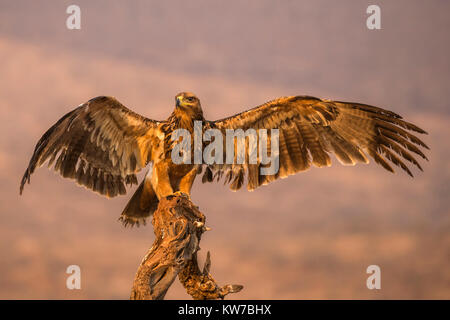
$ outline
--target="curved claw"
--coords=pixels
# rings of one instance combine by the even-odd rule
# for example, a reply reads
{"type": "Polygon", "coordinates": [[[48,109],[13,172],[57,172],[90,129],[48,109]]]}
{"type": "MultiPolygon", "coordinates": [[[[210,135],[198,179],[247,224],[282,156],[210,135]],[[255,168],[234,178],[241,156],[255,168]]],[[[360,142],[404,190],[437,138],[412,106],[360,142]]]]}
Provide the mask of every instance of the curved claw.
{"type": "Polygon", "coordinates": [[[190,201],[190,195],[181,191],[177,191],[170,195],[171,196],[178,196],[187,197],[190,201]]]}

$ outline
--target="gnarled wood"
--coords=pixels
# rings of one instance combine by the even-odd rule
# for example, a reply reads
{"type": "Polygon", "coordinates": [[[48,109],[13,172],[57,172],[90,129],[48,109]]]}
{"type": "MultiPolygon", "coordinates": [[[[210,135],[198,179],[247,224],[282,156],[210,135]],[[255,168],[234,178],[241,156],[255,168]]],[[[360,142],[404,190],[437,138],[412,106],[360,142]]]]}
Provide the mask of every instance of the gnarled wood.
{"type": "Polygon", "coordinates": [[[167,291],[175,279],[177,275],[189,294],[195,299],[222,299],[229,293],[239,292],[243,287],[239,285],[227,285],[223,287],[218,286],[215,281],[209,273],[211,263],[209,251],[202,273],[197,264],[197,254],[202,233],[208,230],[205,225],[205,217],[191,201],[187,195],[180,193],[176,193],[160,200],[157,210],[154,214],[152,222],[156,238],[153,244],[141,262],[135,277],[130,298],[134,300],[156,300],[163,299],[167,291]]]}

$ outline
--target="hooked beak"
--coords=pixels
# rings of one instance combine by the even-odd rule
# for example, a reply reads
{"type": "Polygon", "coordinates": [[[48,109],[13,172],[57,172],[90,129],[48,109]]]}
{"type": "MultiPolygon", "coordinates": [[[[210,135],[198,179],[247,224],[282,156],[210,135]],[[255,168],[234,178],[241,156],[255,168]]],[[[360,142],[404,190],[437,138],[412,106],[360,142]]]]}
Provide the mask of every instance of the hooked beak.
{"type": "Polygon", "coordinates": [[[181,103],[181,97],[176,97],[176,107],[180,107],[181,103]]]}

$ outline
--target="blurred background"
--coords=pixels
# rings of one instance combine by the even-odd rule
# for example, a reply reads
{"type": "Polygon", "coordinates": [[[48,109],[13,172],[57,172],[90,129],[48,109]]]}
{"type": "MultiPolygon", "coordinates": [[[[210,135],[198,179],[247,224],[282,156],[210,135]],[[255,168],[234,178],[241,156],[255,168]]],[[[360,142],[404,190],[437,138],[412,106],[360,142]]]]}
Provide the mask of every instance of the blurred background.
{"type": "MultiPolygon", "coordinates": [[[[0,1],[0,299],[127,299],[137,267],[154,238],[151,225],[126,230],[117,220],[134,188],[125,196],[107,200],[44,168],[36,172],[20,198],[19,183],[36,143],[43,133],[63,115],[88,99],[100,95],[111,95],[136,112],[158,120],[167,118],[173,109],[175,93],[191,90],[200,96],[207,120],[225,117],[279,96],[305,94],[326,98],[361,102],[391,109],[430,133],[422,139],[431,147],[423,173],[416,170],[414,180],[400,172],[394,175],[373,164],[345,168],[334,161],[332,168],[316,168],[274,183],[250,193],[244,190],[234,193],[220,184],[202,185],[200,179],[194,184],[192,199],[207,216],[207,225],[213,229],[204,235],[199,258],[203,261],[208,250],[212,253],[212,274],[220,284],[235,283],[244,285],[244,290],[232,297],[236,299],[450,299],[450,235],[449,194],[450,46],[448,41],[450,1],[323,1],[142,1],[0,1]],[[81,290],[67,290],[65,269],[72,264],[81,266],[81,290]],[[66,9],[71,3],[81,6],[81,30],[68,30],[66,9]],[[366,9],[371,3],[381,6],[381,30],[368,30],[366,9]],[[381,267],[381,290],[368,290],[366,268],[373,264],[381,267]]],[[[172,299],[190,298],[176,280],[166,297],[172,299]]]]}

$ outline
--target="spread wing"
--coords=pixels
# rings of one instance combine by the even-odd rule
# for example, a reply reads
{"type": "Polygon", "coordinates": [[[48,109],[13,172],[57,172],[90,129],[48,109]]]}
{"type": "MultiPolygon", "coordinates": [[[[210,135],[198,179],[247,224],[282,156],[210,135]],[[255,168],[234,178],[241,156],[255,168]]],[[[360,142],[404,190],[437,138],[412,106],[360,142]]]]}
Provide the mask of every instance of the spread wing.
{"type": "Polygon", "coordinates": [[[48,161],[48,167],[54,166],[54,170],[64,177],[76,180],[77,183],[103,195],[110,197],[126,193],[125,184],[137,183],[136,175],[151,159],[151,147],[153,143],[157,143],[157,128],[158,122],[141,116],[128,109],[114,98],[101,96],[90,100],[64,116],[45,133],[38,142],[20,185],[21,195],[25,184],[30,182],[30,176],[36,169],[48,161]]]}
{"type": "MultiPolygon", "coordinates": [[[[368,163],[368,155],[387,170],[394,172],[392,165],[398,166],[413,176],[405,161],[422,169],[415,157],[419,156],[428,160],[419,147],[428,148],[425,143],[410,132],[425,134],[425,131],[414,125],[403,120],[402,117],[393,112],[372,106],[356,103],[323,100],[307,96],[293,96],[280,98],[231,117],[216,121],[210,122],[210,126],[221,130],[224,135],[227,129],[279,129],[279,171],[273,175],[261,175],[260,171],[261,163],[259,154],[257,164],[215,164],[207,167],[202,182],[218,180],[225,175],[225,183],[231,183],[231,190],[237,190],[242,186],[247,175],[247,189],[252,190],[260,186],[307,169],[313,164],[318,167],[331,166],[330,154],[334,153],[338,160],[345,165],[354,165],[358,163],[368,163]]],[[[246,147],[246,163],[249,155],[246,147]]],[[[268,130],[268,141],[270,141],[270,130],[268,130]]],[[[235,150],[237,142],[235,139],[235,150]]]]}

